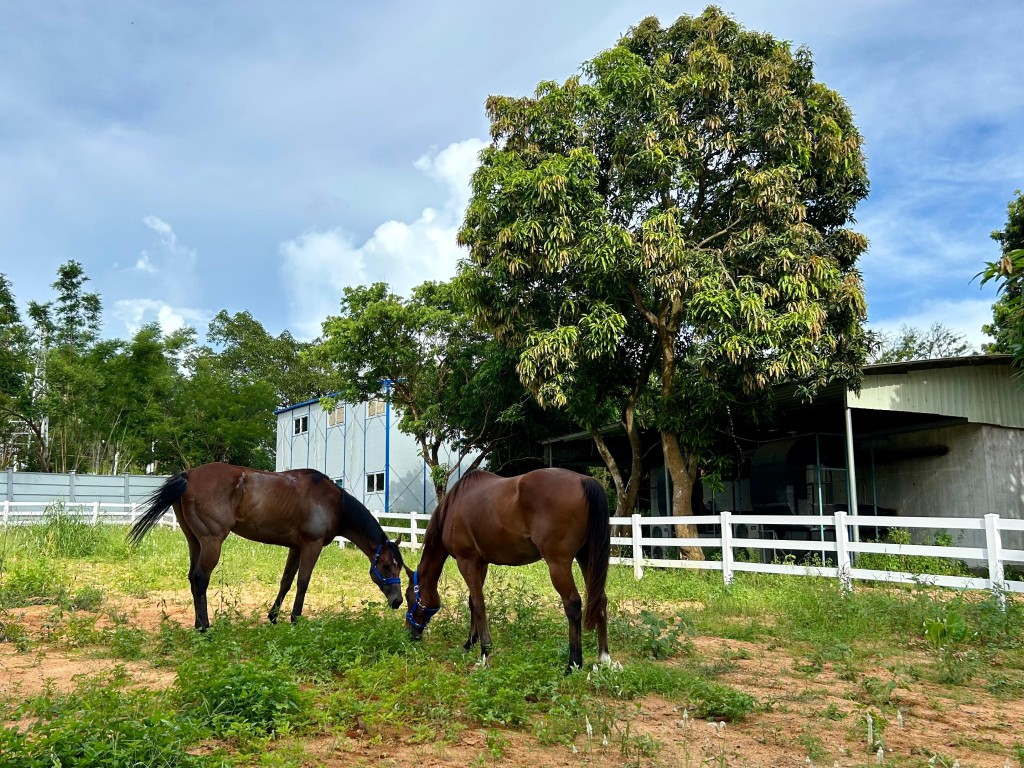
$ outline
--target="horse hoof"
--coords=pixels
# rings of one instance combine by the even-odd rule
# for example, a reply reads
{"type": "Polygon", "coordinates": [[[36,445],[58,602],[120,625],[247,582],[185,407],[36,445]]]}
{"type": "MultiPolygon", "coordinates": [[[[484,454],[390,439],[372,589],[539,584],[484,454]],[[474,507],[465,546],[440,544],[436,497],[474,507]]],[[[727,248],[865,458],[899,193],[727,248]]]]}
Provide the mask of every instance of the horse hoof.
{"type": "Polygon", "coordinates": [[[275,624],[276,625],[278,621],[278,614],[274,613],[272,613],[268,615],[268,619],[271,624],[275,624]]]}

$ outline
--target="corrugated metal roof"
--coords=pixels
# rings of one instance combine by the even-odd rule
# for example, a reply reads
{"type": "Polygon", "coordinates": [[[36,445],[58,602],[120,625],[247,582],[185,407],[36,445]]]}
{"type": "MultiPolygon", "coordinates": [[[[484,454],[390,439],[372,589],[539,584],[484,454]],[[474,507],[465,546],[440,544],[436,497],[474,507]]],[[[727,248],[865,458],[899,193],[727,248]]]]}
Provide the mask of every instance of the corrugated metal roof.
{"type": "Polygon", "coordinates": [[[978,356],[970,358],[958,358],[947,361],[923,361],[872,367],[866,371],[860,393],[849,393],[849,404],[851,408],[939,415],[964,418],[972,422],[1019,428],[1024,428],[1024,391],[1003,356],[978,356]]]}

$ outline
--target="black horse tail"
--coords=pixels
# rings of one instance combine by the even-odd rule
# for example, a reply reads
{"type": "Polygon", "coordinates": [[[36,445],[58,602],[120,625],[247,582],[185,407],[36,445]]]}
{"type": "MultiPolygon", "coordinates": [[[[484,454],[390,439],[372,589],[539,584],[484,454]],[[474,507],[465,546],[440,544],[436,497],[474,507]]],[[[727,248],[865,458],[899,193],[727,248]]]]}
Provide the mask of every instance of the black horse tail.
{"type": "Polygon", "coordinates": [[[610,554],[610,514],[606,492],[601,484],[595,479],[588,477],[583,480],[583,489],[589,512],[588,526],[584,548],[586,552],[584,577],[586,584],[586,594],[587,598],[584,619],[584,627],[589,630],[594,628],[606,607],[606,599],[605,594],[610,554]]]}
{"type": "Polygon", "coordinates": [[[136,521],[127,535],[128,543],[132,546],[137,546],[148,532],[158,521],[172,504],[178,501],[186,491],[188,484],[187,473],[180,473],[171,477],[146,500],[144,510],[140,519],[136,521]]]}

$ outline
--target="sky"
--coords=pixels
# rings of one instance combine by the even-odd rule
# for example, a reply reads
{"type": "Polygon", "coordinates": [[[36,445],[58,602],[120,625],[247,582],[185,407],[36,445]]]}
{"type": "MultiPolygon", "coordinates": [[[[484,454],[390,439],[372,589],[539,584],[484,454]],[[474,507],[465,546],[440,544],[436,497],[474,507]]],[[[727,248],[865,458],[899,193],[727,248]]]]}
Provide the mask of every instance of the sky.
{"type": "MultiPolygon", "coordinates": [[[[326,316],[337,313],[343,287],[384,279],[400,295],[424,280],[450,278],[464,254],[454,241],[469,196],[468,180],[490,131],[483,104],[489,94],[530,95],[540,80],[564,80],[647,15],[666,23],[703,10],[705,3],[527,0],[497,4],[452,0],[339,0],[287,3],[177,0],[173,3],[10,0],[0,5],[0,268],[20,303],[49,300],[59,264],[79,260],[104,303],[105,336],[125,338],[147,322],[158,321],[166,331],[188,324],[202,331],[217,311],[249,312],[271,332],[315,338],[326,316]]],[[[960,0],[750,0],[719,3],[743,25],[811,49],[817,79],[843,95],[864,138],[872,193],[858,208],[855,228],[870,238],[870,250],[861,260],[872,327],[881,330],[940,322],[980,344],[996,292],[973,278],[999,251],[989,234],[1005,225],[1007,203],[1024,182],[1024,7],[1018,0],[967,3],[960,0]]]]}

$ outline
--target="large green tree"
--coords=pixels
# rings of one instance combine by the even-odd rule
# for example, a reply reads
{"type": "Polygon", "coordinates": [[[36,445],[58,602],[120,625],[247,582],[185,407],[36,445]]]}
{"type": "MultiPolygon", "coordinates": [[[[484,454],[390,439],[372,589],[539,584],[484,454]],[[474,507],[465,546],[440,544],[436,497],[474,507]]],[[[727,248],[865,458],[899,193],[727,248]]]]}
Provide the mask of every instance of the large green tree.
{"type": "Polygon", "coordinates": [[[1018,364],[1024,363],[1024,218],[1024,193],[1017,189],[1007,208],[1007,220],[1003,229],[992,233],[992,237],[1000,246],[1000,259],[988,263],[982,273],[983,284],[993,280],[998,284],[999,296],[993,307],[993,322],[982,329],[995,338],[986,348],[987,352],[1013,354],[1018,364]]]}
{"type": "Polygon", "coordinates": [[[765,34],[748,31],[713,6],[698,17],[683,16],[666,28],[650,17],[628,31],[615,46],[585,64],[583,77],[541,84],[532,98],[493,96],[487,102],[493,142],[482,153],[460,241],[469,247],[474,277],[470,282],[474,311],[500,337],[525,343],[518,372],[541,400],[557,404],[572,402],[584,360],[619,363],[622,349],[654,347],[650,421],[658,429],[673,488],[673,513],[688,514],[697,473],[710,462],[718,430],[735,407],[754,400],[779,381],[798,381],[810,391],[833,378],[856,382],[866,355],[864,288],[855,264],[867,240],[849,228],[855,206],[868,192],[862,141],[843,98],[814,79],[811,54],[765,34]]]}
{"type": "Polygon", "coordinates": [[[428,282],[414,288],[408,300],[391,292],[385,283],[345,288],[339,315],[328,318],[323,324],[324,340],[313,352],[313,360],[335,368],[338,397],[353,403],[380,397],[395,406],[400,414],[399,429],[415,438],[430,472],[438,502],[444,498],[451,477],[469,456],[471,468],[479,465],[499,446],[512,438],[515,426],[527,421],[529,396],[515,376],[515,358],[476,327],[464,304],[463,291],[452,283],[428,282]]]}

